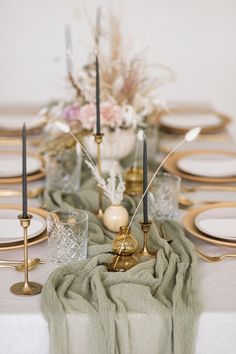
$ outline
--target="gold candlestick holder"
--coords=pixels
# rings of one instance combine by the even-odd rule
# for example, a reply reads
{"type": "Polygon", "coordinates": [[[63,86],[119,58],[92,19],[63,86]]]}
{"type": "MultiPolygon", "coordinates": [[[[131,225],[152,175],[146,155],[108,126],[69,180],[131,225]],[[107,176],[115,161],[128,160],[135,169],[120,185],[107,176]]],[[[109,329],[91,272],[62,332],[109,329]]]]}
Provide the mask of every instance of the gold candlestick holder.
{"type": "Polygon", "coordinates": [[[143,233],[143,245],[142,249],[137,251],[137,252],[135,255],[138,257],[143,257],[141,256],[152,258],[152,257],[156,257],[157,253],[157,251],[149,250],[147,246],[148,233],[149,233],[152,223],[152,221],[148,221],[147,223],[140,221],[141,229],[143,233]]]}
{"type": "Polygon", "coordinates": [[[125,193],[134,197],[134,196],[138,196],[142,194],[143,192],[143,169],[138,167],[133,167],[128,170],[127,171],[125,176],[126,188],[125,193]]]}
{"type": "MultiPolygon", "coordinates": [[[[101,145],[104,134],[100,133],[101,134],[94,134],[95,141],[97,145],[97,161],[98,171],[101,177],[102,173],[101,162],[101,145]]],[[[97,213],[98,218],[102,219],[103,217],[102,200],[102,196],[103,192],[101,188],[99,190],[99,207],[97,213]]]]}
{"type": "Polygon", "coordinates": [[[38,283],[28,281],[28,228],[30,225],[32,215],[28,214],[26,218],[25,218],[21,215],[18,216],[21,225],[23,229],[24,235],[24,282],[20,282],[15,284],[11,286],[11,291],[16,295],[35,295],[41,293],[42,287],[42,285],[38,283]]]}

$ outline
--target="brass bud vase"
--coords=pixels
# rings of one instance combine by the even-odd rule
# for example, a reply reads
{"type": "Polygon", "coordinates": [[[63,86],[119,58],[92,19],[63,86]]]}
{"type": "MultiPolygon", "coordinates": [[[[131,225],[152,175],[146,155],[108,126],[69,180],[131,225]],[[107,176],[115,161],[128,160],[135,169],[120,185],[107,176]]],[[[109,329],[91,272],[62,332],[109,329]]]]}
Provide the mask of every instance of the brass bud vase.
{"type": "Polygon", "coordinates": [[[125,226],[120,227],[120,232],[114,239],[112,243],[112,249],[115,255],[112,259],[108,264],[108,271],[119,272],[123,272],[131,268],[139,263],[139,261],[134,255],[138,248],[138,243],[136,239],[131,235],[129,227],[125,226]]]}

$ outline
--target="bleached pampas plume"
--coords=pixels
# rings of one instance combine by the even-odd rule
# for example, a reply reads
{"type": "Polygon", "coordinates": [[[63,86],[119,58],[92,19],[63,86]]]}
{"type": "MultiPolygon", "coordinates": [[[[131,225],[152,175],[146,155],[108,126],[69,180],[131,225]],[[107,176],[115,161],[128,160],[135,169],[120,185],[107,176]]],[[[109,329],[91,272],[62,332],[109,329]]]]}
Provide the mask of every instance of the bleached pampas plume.
{"type": "Polygon", "coordinates": [[[104,193],[109,199],[113,205],[119,205],[121,202],[123,198],[123,194],[125,190],[125,183],[123,180],[121,175],[115,173],[112,169],[109,173],[109,177],[106,180],[102,177],[99,174],[97,166],[93,166],[87,159],[85,162],[90,169],[95,178],[98,183],[98,186],[103,189],[104,193]]]}

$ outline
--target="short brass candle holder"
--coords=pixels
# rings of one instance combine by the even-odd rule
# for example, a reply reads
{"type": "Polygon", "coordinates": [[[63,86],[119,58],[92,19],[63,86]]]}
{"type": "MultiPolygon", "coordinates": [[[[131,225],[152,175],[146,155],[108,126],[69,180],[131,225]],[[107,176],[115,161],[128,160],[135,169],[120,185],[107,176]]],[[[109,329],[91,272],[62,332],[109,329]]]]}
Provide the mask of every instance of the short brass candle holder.
{"type": "Polygon", "coordinates": [[[138,167],[132,167],[126,172],[125,176],[126,188],[125,193],[134,197],[134,196],[138,196],[142,194],[143,190],[143,169],[138,167]]]}
{"type": "Polygon", "coordinates": [[[28,281],[28,228],[30,225],[32,215],[28,214],[26,218],[21,215],[18,216],[21,225],[23,229],[24,235],[24,282],[20,282],[15,284],[11,286],[11,291],[16,295],[35,295],[41,293],[42,289],[42,285],[38,283],[28,281]]]}
{"type": "MultiPolygon", "coordinates": [[[[104,134],[100,133],[101,134],[94,134],[95,141],[97,145],[97,161],[98,171],[101,177],[102,173],[101,162],[101,145],[104,134]]],[[[102,200],[102,195],[103,193],[101,187],[99,190],[99,207],[97,213],[97,217],[101,219],[103,218],[102,200]]]]}
{"type": "Polygon", "coordinates": [[[123,272],[128,270],[139,263],[139,261],[134,255],[138,247],[138,243],[136,239],[131,235],[129,227],[125,226],[120,227],[120,232],[113,240],[112,245],[112,249],[115,255],[112,259],[108,264],[108,271],[113,272],[123,272]]]}
{"type": "Polygon", "coordinates": [[[143,233],[143,246],[141,250],[138,250],[136,254],[134,254],[138,257],[147,257],[151,258],[156,257],[157,253],[157,251],[149,250],[147,246],[148,233],[149,233],[152,223],[152,221],[148,221],[147,223],[140,221],[141,229],[143,233]]]}

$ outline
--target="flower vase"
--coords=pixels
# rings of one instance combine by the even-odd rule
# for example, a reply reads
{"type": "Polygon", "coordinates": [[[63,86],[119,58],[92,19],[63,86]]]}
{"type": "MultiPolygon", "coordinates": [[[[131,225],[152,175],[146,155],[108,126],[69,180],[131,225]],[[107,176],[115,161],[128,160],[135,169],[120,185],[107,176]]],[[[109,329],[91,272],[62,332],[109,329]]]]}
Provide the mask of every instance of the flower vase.
{"type": "Polygon", "coordinates": [[[103,223],[106,228],[110,231],[114,232],[118,232],[119,231],[121,226],[127,226],[128,224],[129,219],[129,215],[126,209],[121,205],[111,205],[104,211],[103,218],[103,223]]]}
{"type": "MultiPolygon", "coordinates": [[[[102,171],[103,173],[112,170],[117,173],[122,173],[122,168],[119,161],[120,160],[126,157],[133,151],[135,145],[136,135],[135,130],[132,126],[131,128],[123,129],[117,128],[116,130],[112,131],[107,128],[103,128],[102,131],[104,135],[101,145],[101,155],[102,171]]],[[[95,159],[97,155],[97,149],[94,137],[91,133],[90,135],[85,136],[83,142],[84,146],[90,155],[95,159]]]]}
{"type": "Polygon", "coordinates": [[[108,263],[108,270],[112,272],[123,272],[128,270],[139,263],[139,260],[134,255],[138,248],[138,243],[136,239],[132,235],[129,228],[125,226],[122,226],[118,235],[113,239],[112,246],[112,250],[115,255],[108,263]]]}

